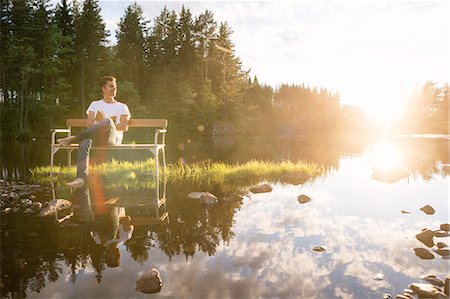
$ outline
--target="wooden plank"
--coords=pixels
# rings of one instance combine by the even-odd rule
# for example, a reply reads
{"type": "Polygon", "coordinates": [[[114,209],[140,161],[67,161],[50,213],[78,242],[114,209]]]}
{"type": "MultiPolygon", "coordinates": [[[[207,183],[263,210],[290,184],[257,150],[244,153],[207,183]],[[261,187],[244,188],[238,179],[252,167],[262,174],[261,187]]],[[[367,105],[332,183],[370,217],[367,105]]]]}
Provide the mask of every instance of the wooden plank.
{"type": "MultiPolygon", "coordinates": [[[[129,123],[129,127],[147,127],[162,128],[166,128],[168,123],[167,119],[130,119],[129,123]]],[[[67,119],[65,124],[69,127],[86,127],[87,125],[86,119],[67,119]]]]}

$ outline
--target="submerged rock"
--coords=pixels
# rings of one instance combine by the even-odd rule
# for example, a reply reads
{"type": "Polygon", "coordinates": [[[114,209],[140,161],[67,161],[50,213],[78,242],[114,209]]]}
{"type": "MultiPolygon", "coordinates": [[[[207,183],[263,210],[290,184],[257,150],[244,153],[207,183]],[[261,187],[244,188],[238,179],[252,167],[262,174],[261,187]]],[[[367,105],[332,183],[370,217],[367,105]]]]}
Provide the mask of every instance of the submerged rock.
{"type": "Polygon", "coordinates": [[[438,249],[434,251],[436,252],[436,253],[443,257],[447,257],[450,256],[450,249],[438,249]]]}
{"type": "Polygon", "coordinates": [[[444,223],[446,224],[441,224],[440,226],[440,230],[450,231],[450,224],[448,223],[444,223]]]}
{"type": "Polygon", "coordinates": [[[373,278],[375,280],[379,281],[384,280],[384,275],[381,273],[376,274],[373,278]]]}
{"type": "Polygon", "coordinates": [[[410,287],[419,297],[420,298],[449,298],[435,286],[430,284],[414,283],[410,285],[410,287]]]}
{"type": "Polygon", "coordinates": [[[447,244],[442,242],[439,242],[436,244],[438,248],[444,248],[448,246],[447,244]]]}
{"type": "Polygon", "coordinates": [[[200,203],[202,204],[209,205],[217,203],[218,201],[217,197],[211,193],[207,192],[204,192],[199,199],[200,203]]]}
{"type": "Polygon", "coordinates": [[[261,185],[249,187],[251,188],[249,190],[253,193],[264,193],[271,192],[273,189],[271,185],[267,184],[261,184],[261,185]]]}
{"type": "Polygon", "coordinates": [[[326,251],[326,247],[322,246],[316,246],[312,248],[312,250],[318,252],[322,252],[326,251]]]}
{"type": "Polygon", "coordinates": [[[415,236],[418,240],[430,248],[434,246],[433,236],[435,235],[434,232],[428,229],[425,229],[420,233],[415,236]]]}
{"type": "Polygon", "coordinates": [[[200,199],[200,197],[206,192],[192,192],[188,194],[188,197],[192,199],[200,199]]]}
{"type": "Polygon", "coordinates": [[[280,181],[286,183],[292,184],[293,185],[297,185],[305,183],[309,178],[308,175],[307,175],[300,173],[286,173],[288,174],[284,174],[280,177],[280,181]]]}
{"type": "Polygon", "coordinates": [[[425,275],[427,276],[422,276],[421,279],[429,283],[438,287],[442,287],[444,284],[443,282],[434,275],[425,275]]]}
{"type": "Polygon", "coordinates": [[[299,195],[298,198],[297,197],[299,203],[302,204],[306,203],[311,201],[311,198],[307,196],[302,194],[303,195],[299,195]]]}
{"type": "Polygon", "coordinates": [[[435,212],[434,208],[429,205],[427,205],[421,208],[420,209],[420,210],[429,215],[431,215],[435,213],[435,212]]]}
{"type": "Polygon", "coordinates": [[[450,297],[450,276],[447,276],[444,283],[444,293],[448,296],[450,297]]]}
{"type": "Polygon", "coordinates": [[[434,259],[434,255],[429,251],[423,248],[414,248],[415,254],[422,259],[434,259]]]}
{"type": "Polygon", "coordinates": [[[50,201],[49,201],[45,207],[41,210],[40,215],[41,216],[47,216],[53,214],[57,211],[63,210],[71,207],[72,205],[73,204],[69,201],[64,199],[54,199],[50,201]]]}
{"type": "Polygon", "coordinates": [[[150,270],[142,276],[136,281],[136,290],[141,292],[143,293],[150,294],[160,292],[161,289],[163,284],[158,270],[154,268],[150,270]]]}
{"type": "Polygon", "coordinates": [[[439,237],[446,237],[450,235],[447,231],[443,230],[435,230],[437,231],[432,231],[434,232],[434,236],[439,237]]]}

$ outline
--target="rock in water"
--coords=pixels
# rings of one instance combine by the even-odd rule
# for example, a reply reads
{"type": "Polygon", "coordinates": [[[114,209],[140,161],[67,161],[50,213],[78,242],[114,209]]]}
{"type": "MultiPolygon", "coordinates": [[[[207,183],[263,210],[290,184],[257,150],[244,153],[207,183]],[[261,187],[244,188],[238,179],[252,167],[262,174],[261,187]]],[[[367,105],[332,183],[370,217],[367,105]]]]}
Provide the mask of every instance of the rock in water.
{"type": "Polygon", "coordinates": [[[249,190],[253,193],[262,193],[271,192],[273,189],[271,185],[267,184],[262,184],[260,185],[251,187],[249,190]]]}
{"type": "Polygon", "coordinates": [[[374,276],[374,280],[378,280],[379,281],[384,280],[384,275],[381,273],[379,273],[374,276]]]}
{"type": "Polygon", "coordinates": [[[311,198],[307,196],[302,194],[303,195],[298,196],[298,202],[301,204],[303,204],[311,201],[311,198]]]}
{"type": "Polygon", "coordinates": [[[439,249],[447,247],[447,244],[442,242],[439,242],[436,244],[439,249]]]}
{"type": "Polygon", "coordinates": [[[409,214],[412,213],[406,210],[401,210],[400,209],[401,213],[405,214],[409,214]]]}
{"type": "Polygon", "coordinates": [[[326,247],[322,246],[316,246],[311,250],[318,252],[322,252],[326,251],[326,247]]]}
{"type": "Polygon", "coordinates": [[[414,283],[410,285],[410,289],[414,291],[419,297],[420,298],[448,298],[445,294],[441,292],[438,288],[430,284],[414,283]]]}
{"type": "Polygon", "coordinates": [[[217,203],[218,201],[217,197],[211,193],[207,192],[204,192],[199,199],[201,204],[203,204],[208,205],[217,203]]]}
{"type": "Polygon", "coordinates": [[[192,199],[200,199],[200,197],[206,192],[192,192],[188,194],[188,197],[192,199]]]}
{"type": "Polygon", "coordinates": [[[420,209],[420,210],[429,215],[431,215],[435,213],[435,212],[434,208],[429,205],[427,205],[421,208],[420,209]]]}
{"type": "Polygon", "coordinates": [[[162,287],[162,282],[159,271],[157,269],[153,268],[152,269],[139,278],[136,282],[136,290],[147,294],[156,293],[160,291],[162,287]]]}
{"type": "Polygon", "coordinates": [[[414,248],[415,254],[422,259],[434,259],[434,255],[429,251],[423,248],[414,248]]]}
{"type": "Polygon", "coordinates": [[[446,224],[441,224],[440,226],[440,230],[450,231],[450,224],[448,223],[444,223],[446,224]]]}
{"type": "Polygon", "coordinates": [[[444,286],[444,283],[434,275],[425,275],[427,276],[422,276],[421,279],[429,283],[438,287],[440,287],[444,286]]]}
{"type": "Polygon", "coordinates": [[[433,242],[434,232],[428,229],[425,229],[420,233],[416,235],[416,238],[424,244],[430,248],[434,246],[434,240],[433,242]]]}
{"type": "Polygon", "coordinates": [[[434,251],[436,252],[436,253],[443,257],[447,257],[450,256],[450,249],[438,249],[434,251]]]}
{"type": "Polygon", "coordinates": [[[71,207],[72,205],[73,204],[69,201],[64,199],[54,199],[50,201],[49,201],[45,207],[41,210],[40,215],[41,216],[47,216],[53,214],[57,211],[63,210],[71,207]]]}
{"type": "Polygon", "coordinates": [[[437,231],[432,231],[434,232],[434,236],[439,237],[448,237],[450,235],[447,231],[443,230],[435,230],[437,231]]]}
{"type": "Polygon", "coordinates": [[[444,293],[448,296],[450,297],[450,276],[447,276],[444,283],[444,293]]]}

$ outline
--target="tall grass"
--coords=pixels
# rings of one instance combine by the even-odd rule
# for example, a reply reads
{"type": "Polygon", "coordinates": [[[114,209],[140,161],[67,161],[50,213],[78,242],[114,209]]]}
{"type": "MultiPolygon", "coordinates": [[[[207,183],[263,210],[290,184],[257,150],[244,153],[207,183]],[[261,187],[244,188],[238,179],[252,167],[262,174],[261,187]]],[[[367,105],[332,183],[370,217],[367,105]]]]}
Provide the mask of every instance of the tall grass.
{"type": "MultiPolygon", "coordinates": [[[[230,164],[218,162],[211,162],[188,165],[169,164],[166,171],[167,182],[176,184],[181,183],[186,184],[208,186],[218,186],[225,189],[248,186],[263,181],[275,182],[280,181],[288,182],[293,179],[302,182],[320,175],[324,172],[324,167],[308,161],[291,162],[287,161],[279,162],[259,161],[253,160],[242,164],[230,164]]],[[[143,161],[133,161],[135,162],[113,160],[107,163],[90,166],[91,177],[99,178],[107,189],[126,188],[155,188],[155,162],[153,158],[143,161]]],[[[73,180],[76,175],[76,167],[55,166],[53,170],[53,180],[60,182],[73,180]]],[[[51,183],[50,167],[37,167],[31,170],[33,174],[33,180],[38,183],[51,183]]],[[[163,178],[163,169],[160,167],[161,175],[163,178]]]]}

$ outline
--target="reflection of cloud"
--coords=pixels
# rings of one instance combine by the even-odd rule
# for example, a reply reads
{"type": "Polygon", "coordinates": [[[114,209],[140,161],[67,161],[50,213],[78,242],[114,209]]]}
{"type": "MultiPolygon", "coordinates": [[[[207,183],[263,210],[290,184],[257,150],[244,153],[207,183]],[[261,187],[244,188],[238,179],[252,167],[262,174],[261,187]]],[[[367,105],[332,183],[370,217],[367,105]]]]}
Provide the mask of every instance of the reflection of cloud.
{"type": "MultiPolygon", "coordinates": [[[[357,298],[378,297],[382,293],[400,293],[404,288],[427,272],[441,277],[449,271],[448,262],[439,257],[432,260],[420,260],[411,249],[422,245],[414,236],[423,228],[437,229],[440,223],[448,220],[446,200],[442,200],[440,184],[445,183],[443,178],[435,184],[381,184],[370,180],[370,167],[357,168],[357,173],[347,171],[354,171],[355,162],[346,162],[337,177],[330,177],[321,182],[316,182],[306,186],[275,185],[271,193],[254,195],[251,202],[246,199],[243,206],[235,213],[233,230],[235,237],[227,244],[220,244],[216,249],[216,254],[210,257],[205,253],[197,252],[188,260],[183,256],[174,256],[171,260],[161,251],[153,248],[149,250],[149,259],[143,266],[134,262],[126,252],[122,253],[121,272],[108,269],[103,273],[102,285],[98,286],[92,274],[81,274],[74,285],[59,281],[48,285],[38,296],[48,298],[55,290],[67,297],[82,297],[85,291],[94,298],[103,298],[112,293],[121,298],[129,297],[148,298],[133,290],[139,273],[152,267],[160,270],[164,285],[158,296],[169,298],[204,298],[209,297],[232,298],[278,297],[289,298],[357,298]],[[427,196],[431,196],[436,212],[432,217],[418,211],[427,196]],[[303,193],[311,196],[313,200],[301,206],[297,201],[297,196],[303,193]],[[311,248],[317,245],[327,246],[327,251],[321,253],[313,252],[311,248]],[[411,210],[413,214],[403,215],[399,213],[399,205],[411,210]],[[378,273],[384,273],[385,281],[376,281],[372,278],[378,273]],[[374,195],[375,191],[384,196],[374,195]]],[[[440,241],[448,242],[448,238],[440,238],[440,241]]]]}

